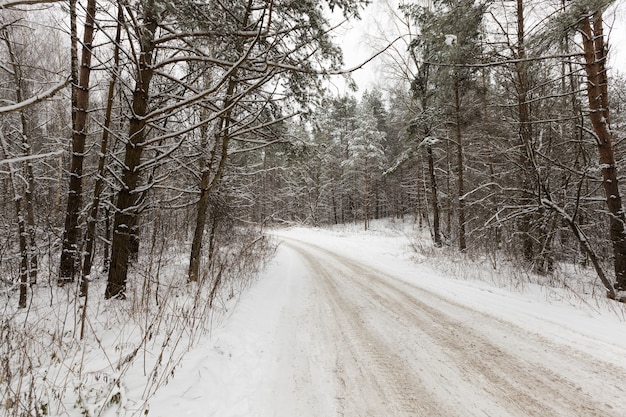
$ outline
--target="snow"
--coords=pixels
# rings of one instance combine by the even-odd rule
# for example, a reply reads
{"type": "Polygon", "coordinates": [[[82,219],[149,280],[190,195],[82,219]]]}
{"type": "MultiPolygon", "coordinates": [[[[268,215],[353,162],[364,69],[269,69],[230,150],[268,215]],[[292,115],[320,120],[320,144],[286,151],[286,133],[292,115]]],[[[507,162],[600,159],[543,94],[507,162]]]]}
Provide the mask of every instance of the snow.
{"type": "MultiPolygon", "coordinates": [[[[496,271],[490,263],[466,257],[453,250],[433,248],[426,230],[419,230],[411,221],[374,221],[365,233],[361,224],[323,228],[295,227],[271,231],[272,238],[279,246],[273,259],[265,267],[252,286],[235,299],[221,299],[209,331],[189,334],[191,305],[198,289],[185,286],[171,289],[161,308],[171,312],[171,323],[156,322],[153,329],[147,310],[145,320],[134,316],[121,331],[111,326],[139,306],[93,299],[91,308],[102,313],[90,321],[86,340],[80,343],[72,338],[73,305],[66,306],[67,323],[56,323],[53,316],[37,326],[55,337],[64,337],[79,368],[53,360],[57,353],[41,355],[43,366],[36,374],[40,381],[68,381],[64,392],[53,391],[64,404],[55,415],[148,416],[293,417],[388,415],[457,416],[619,416],[626,407],[624,373],[626,369],[626,306],[604,299],[602,290],[573,292],[576,280],[594,279],[592,274],[564,265],[559,275],[567,285],[553,286],[501,264],[496,271]],[[128,360],[140,346],[145,346],[133,364],[128,360]],[[160,363],[159,354],[168,354],[167,363],[160,363]]],[[[184,261],[173,256],[166,264],[170,271],[184,266],[184,261]]],[[[45,309],[45,303],[35,303],[32,310],[45,309]]]]}
{"type": "MultiPolygon", "coordinates": [[[[583,339],[590,339],[616,345],[626,350],[626,311],[620,305],[617,313],[607,304],[604,308],[587,305],[581,301],[576,304],[564,303],[559,299],[565,296],[555,292],[546,299],[545,289],[532,285],[522,293],[513,292],[479,281],[468,281],[444,276],[425,264],[417,265],[410,259],[409,242],[405,237],[389,236],[374,233],[356,234],[348,232],[329,232],[322,229],[311,229],[297,228],[276,234],[280,236],[292,237],[324,247],[344,256],[349,256],[359,262],[403,279],[408,282],[417,283],[422,287],[474,309],[497,317],[541,334],[549,333],[561,341],[568,341],[575,346],[583,339]]],[[[588,353],[598,353],[593,348],[588,353]]]]}
{"type": "Polygon", "coordinates": [[[5,164],[16,163],[28,161],[36,159],[45,158],[62,154],[65,150],[59,150],[43,154],[31,155],[12,158],[6,159],[0,159],[0,165],[5,164]]]}
{"type": "MultiPolygon", "coordinates": [[[[59,82],[48,90],[39,93],[30,98],[18,103],[13,104],[8,106],[4,106],[0,107],[0,114],[15,112],[19,111],[39,102],[56,94],[60,90],[66,86],[70,81],[70,77],[68,77],[64,80],[59,82]]],[[[9,2],[0,5],[0,9],[7,7],[13,2],[9,2]]]]}
{"type": "Polygon", "coordinates": [[[184,416],[260,416],[260,408],[270,391],[270,379],[278,354],[275,338],[283,306],[287,304],[289,295],[294,289],[289,277],[297,274],[287,253],[281,251],[265,270],[256,285],[248,291],[222,325],[213,331],[210,337],[186,355],[174,381],[161,390],[150,403],[150,415],[167,417],[175,415],[184,416]]]}
{"type": "Polygon", "coordinates": [[[445,37],[445,41],[444,41],[447,46],[451,46],[457,43],[457,36],[453,34],[446,34],[445,37]]]}
{"type": "MultiPolygon", "coordinates": [[[[625,312],[623,306],[597,299],[581,299],[567,292],[528,284],[520,290],[495,286],[485,280],[446,276],[428,265],[428,259],[410,250],[413,237],[386,224],[377,230],[358,232],[359,226],[328,229],[293,228],[274,231],[274,236],[281,244],[276,256],[261,275],[257,284],[245,294],[230,316],[209,337],[184,357],[175,378],[150,401],[150,415],[163,416],[323,416],[342,415],[350,405],[355,415],[371,412],[356,405],[341,403],[341,391],[349,389],[349,378],[364,378],[369,374],[349,375],[353,371],[342,369],[341,361],[349,361],[350,355],[366,355],[358,348],[345,358],[336,348],[338,333],[325,333],[324,324],[343,320],[321,302],[312,278],[311,266],[302,257],[298,245],[307,245],[312,254],[318,247],[363,266],[368,270],[380,271],[426,291],[450,304],[450,316],[460,321],[465,307],[477,312],[466,319],[489,342],[520,360],[563,374],[558,377],[576,381],[581,370],[569,369],[565,359],[542,356],[544,350],[564,351],[590,358],[581,368],[597,366],[598,378],[580,381],[581,399],[587,391],[593,399],[623,410],[625,401],[611,396],[626,389],[626,382],[618,387],[607,387],[604,394],[595,384],[602,386],[605,380],[602,374],[607,366],[622,375],[625,370],[626,338],[625,312]],[[490,319],[485,323],[501,323],[503,328],[523,329],[528,335],[511,336],[490,324],[482,324],[481,316],[490,319]],[[522,338],[536,339],[541,346],[520,346],[522,338]]],[[[426,396],[445,408],[471,405],[465,415],[479,415],[483,412],[496,413],[490,415],[532,415],[523,412],[519,414],[499,403],[490,404],[475,386],[459,380],[445,382],[462,387],[453,401],[442,394],[440,372],[447,377],[455,372],[454,368],[426,363],[415,369],[424,383],[426,396]],[[423,368],[435,365],[440,370],[423,368]]],[[[369,314],[367,324],[377,331],[389,325],[369,314]]],[[[360,401],[380,395],[375,392],[359,391],[364,397],[360,401]]],[[[591,413],[593,406],[579,415],[603,415],[591,413]]],[[[470,378],[490,379],[489,372],[485,371],[487,376],[470,378]]],[[[332,263],[330,256],[325,262],[332,263]]]]}

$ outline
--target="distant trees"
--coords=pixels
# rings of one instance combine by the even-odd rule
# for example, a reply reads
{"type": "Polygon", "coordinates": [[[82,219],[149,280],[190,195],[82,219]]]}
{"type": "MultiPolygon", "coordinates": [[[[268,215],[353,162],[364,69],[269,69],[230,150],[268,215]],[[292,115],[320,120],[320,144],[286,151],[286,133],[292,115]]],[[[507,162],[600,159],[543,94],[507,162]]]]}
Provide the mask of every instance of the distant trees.
{"type": "MultiPolygon", "coordinates": [[[[380,203],[375,197],[379,196],[379,184],[382,171],[385,165],[385,158],[383,148],[383,143],[385,136],[385,132],[380,130],[378,120],[375,113],[376,110],[381,110],[377,105],[376,97],[366,95],[356,112],[354,129],[347,134],[346,157],[343,162],[344,182],[352,185],[354,191],[358,191],[359,197],[356,203],[361,207],[361,217],[357,213],[353,213],[354,218],[362,217],[365,230],[367,230],[373,211],[378,215],[380,203]]],[[[381,124],[384,117],[381,113],[381,124]]]]}
{"type": "MultiPolygon", "coordinates": [[[[0,87],[3,93],[0,103],[0,181],[3,196],[2,217],[6,222],[3,226],[3,235],[7,238],[0,246],[0,265],[12,265],[14,247],[13,243],[17,243],[19,302],[20,307],[26,307],[27,288],[40,280],[43,231],[50,231],[48,219],[54,216],[54,201],[50,198],[54,185],[55,169],[53,165],[54,157],[60,155],[53,129],[59,115],[55,110],[54,103],[68,83],[68,77],[60,72],[54,57],[41,48],[31,48],[29,43],[44,33],[29,17],[5,9],[0,27],[0,53],[4,57],[0,66],[0,87]],[[42,214],[40,209],[45,206],[50,207],[49,215],[42,214]]],[[[50,45],[55,45],[57,40],[54,36],[49,36],[50,45]]]]}
{"type": "MultiPolygon", "coordinates": [[[[318,173],[306,181],[317,183],[316,207],[328,207],[327,216],[317,217],[314,222],[340,223],[361,220],[392,213],[416,213],[416,221],[428,223],[435,246],[455,245],[462,251],[489,253],[495,263],[502,253],[539,273],[550,274],[562,260],[593,263],[610,297],[617,297],[598,254],[612,251],[617,289],[622,289],[624,229],[623,211],[615,171],[622,157],[615,149],[609,107],[621,102],[608,96],[612,84],[606,66],[607,51],[601,16],[610,2],[598,4],[553,2],[538,11],[523,0],[512,2],[437,1],[427,6],[405,1],[395,15],[410,38],[407,51],[393,50],[389,66],[402,65],[388,72],[398,80],[383,107],[376,135],[369,135],[368,118],[363,112],[373,95],[366,92],[360,101],[350,97],[331,98],[311,116],[309,127],[296,130],[303,144],[301,159],[279,161],[284,184],[296,184],[291,173],[315,163],[306,171],[318,173]],[[376,153],[378,162],[371,166],[373,154],[365,157],[362,150],[368,148],[376,153]],[[600,164],[594,163],[594,146],[600,150],[600,164]],[[606,209],[599,203],[606,198],[606,209]]],[[[297,211],[283,214],[282,220],[309,220],[297,211]]],[[[290,196],[301,199],[296,186],[290,196]]]]}

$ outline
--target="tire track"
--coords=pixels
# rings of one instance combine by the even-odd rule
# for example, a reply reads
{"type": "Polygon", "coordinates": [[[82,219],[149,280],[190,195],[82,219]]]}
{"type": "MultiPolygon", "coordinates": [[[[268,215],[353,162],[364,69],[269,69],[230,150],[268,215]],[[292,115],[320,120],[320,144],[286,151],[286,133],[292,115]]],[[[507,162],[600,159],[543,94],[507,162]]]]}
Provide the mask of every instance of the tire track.
{"type": "MultiPolygon", "coordinates": [[[[368,364],[370,375],[364,374],[381,393],[381,400],[389,403],[394,415],[450,416],[455,415],[492,415],[500,417],[503,413],[489,414],[487,410],[506,410],[507,415],[518,416],[609,417],[622,415],[621,410],[615,410],[611,405],[600,402],[584,391],[578,382],[559,374],[558,367],[549,369],[536,362],[507,351],[480,332],[480,328],[495,328],[526,345],[539,344],[544,350],[537,348],[533,352],[547,356],[546,363],[553,357],[561,367],[573,361],[581,367],[581,376],[595,374],[602,364],[581,352],[562,346],[557,346],[510,324],[459,305],[383,273],[372,270],[316,246],[290,240],[288,245],[298,252],[310,265],[320,279],[335,316],[339,318],[339,329],[351,346],[350,351],[357,361],[368,364]],[[378,333],[362,319],[382,314],[389,326],[397,325],[396,331],[407,331],[417,328],[418,338],[412,337],[410,346],[389,346],[384,335],[378,333]],[[489,406],[476,406],[480,414],[465,414],[463,398],[452,398],[459,380],[483,395],[489,406]],[[446,375],[438,375],[431,369],[412,369],[406,357],[398,354],[403,348],[403,353],[419,357],[428,357],[428,352],[439,351],[430,355],[444,364],[446,375]],[[448,314],[447,309],[472,317],[479,326],[469,326],[448,314]],[[427,386],[423,379],[429,374],[440,383],[449,380],[450,386],[436,387],[427,386]]],[[[624,387],[620,370],[602,372],[608,387],[615,387],[617,395],[623,395],[619,387],[624,387]]],[[[346,409],[347,404],[342,404],[339,409],[346,409]]]]}
{"type": "Polygon", "coordinates": [[[323,265],[315,258],[296,247],[289,245],[305,259],[318,278],[332,309],[343,343],[338,343],[347,347],[350,355],[342,355],[343,361],[337,370],[338,377],[343,383],[343,392],[338,396],[340,403],[338,409],[346,416],[360,416],[365,415],[380,416],[381,406],[385,415],[402,416],[447,417],[457,415],[451,410],[434,400],[418,378],[409,372],[406,360],[401,357],[376,334],[371,331],[362,320],[362,312],[338,286],[334,275],[335,271],[323,265]]]}

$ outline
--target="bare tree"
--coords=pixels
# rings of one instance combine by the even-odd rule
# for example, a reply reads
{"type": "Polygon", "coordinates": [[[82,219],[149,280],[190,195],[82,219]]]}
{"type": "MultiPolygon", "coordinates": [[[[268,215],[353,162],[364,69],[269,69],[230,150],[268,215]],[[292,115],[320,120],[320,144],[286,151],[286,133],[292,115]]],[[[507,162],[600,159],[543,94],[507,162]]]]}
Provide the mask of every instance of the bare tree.
{"type": "MultiPolygon", "coordinates": [[[[21,64],[14,50],[13,43],[10,37],[8,28],[4,28],[0,35],[4,41],[9,55],[9,65],[11,65],[15,87],[15,94],[20,121],[20,127],[19,132],[22,154],[26,159],[22,162],[26,186],[23,192],[24,209],[20,208],[21,202],[16,200],[16,213],[23,210],[26,214],[19,213],[26,219],[18,219],[18,227],[25,229],[20,232],[20,249],[22,246],[22,239],[24,239],[28,269],[28,279],[31,285],[37,283],[38,259],[35,231],[35,221],[33,197],[35,190],[35,180],[32,162],[28,157],[32,156],[32,144],[29,138],[30,129],[25,110],[38,102],[32,99],[27,102],[25,91],[25,82],[21,64]]],[[[16,183],[15,173],[12,176],[13,189],[18,193],[19,189],[16,183]]],[[[20,301],[26,295],[20,292],[20,301]]],[[[18,194],[14,196],[18,199],[18,194]]],[[[19,200],[23,199],[20,195],[19,200]]]]}

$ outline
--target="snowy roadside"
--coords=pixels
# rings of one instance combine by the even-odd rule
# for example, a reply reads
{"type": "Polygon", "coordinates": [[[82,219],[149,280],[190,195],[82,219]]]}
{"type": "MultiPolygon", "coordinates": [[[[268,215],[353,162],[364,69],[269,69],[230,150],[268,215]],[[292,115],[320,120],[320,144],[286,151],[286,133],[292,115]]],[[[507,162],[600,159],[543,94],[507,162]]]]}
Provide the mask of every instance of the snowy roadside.
{"type": "Polygon", "coordinates": [[[160,390],[150,401],[150,416],[164,417],[177,416],[193,416],[250,417],[262,415],[262,410],[268,407],[264,403],[270,396],[272,375],[279,353],[280,345],[276,339],[280,319],[293,287],[290,277],[300,273],[292,263],[288,253],[280,250],[274,259],[269,262],[256,283],[244,293],[229,315],[210,334],[185,356],[171,383],[160,390]]]}

